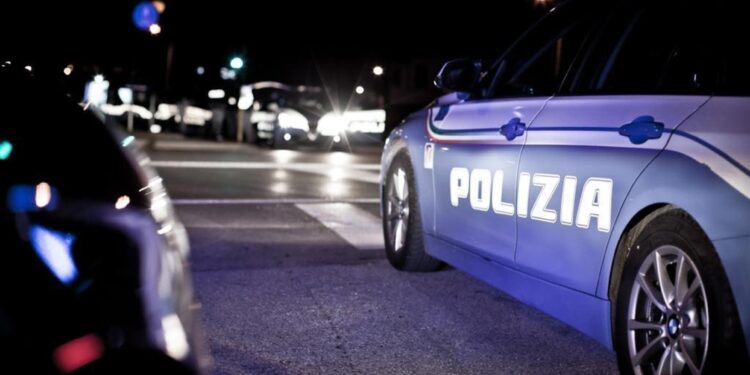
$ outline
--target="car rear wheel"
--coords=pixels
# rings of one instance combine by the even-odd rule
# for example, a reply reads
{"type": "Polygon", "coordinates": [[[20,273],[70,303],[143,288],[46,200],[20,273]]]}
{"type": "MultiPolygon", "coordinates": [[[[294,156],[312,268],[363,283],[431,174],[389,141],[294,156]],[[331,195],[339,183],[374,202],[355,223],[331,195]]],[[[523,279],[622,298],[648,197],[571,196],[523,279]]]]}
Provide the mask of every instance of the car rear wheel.
{"type": "Polygon", "coordinates": [[[442,267],[442,262],[428,255],[424,249],[423,236],[419,210],[419,202],[415,186],[413,170],[407,156],[400,154],[394,161],[388,171],[382,202],[383,222],[386,254],[390,263],[397,269],[407,271],[424,272],[435,271],[442,267]]]}
{"type": "Polygon", "coordinates": [[[733,297],[720,262],[710,242],[696,222],[682,210],[668,206],[653,212],[626,234],[621,250],[629,252],[624,265],[622,278],[615,303],[615,345],[621,372],[625,374],[687,374],[712,373],[729,367],[746,366],[746,356],[733,297]]]}

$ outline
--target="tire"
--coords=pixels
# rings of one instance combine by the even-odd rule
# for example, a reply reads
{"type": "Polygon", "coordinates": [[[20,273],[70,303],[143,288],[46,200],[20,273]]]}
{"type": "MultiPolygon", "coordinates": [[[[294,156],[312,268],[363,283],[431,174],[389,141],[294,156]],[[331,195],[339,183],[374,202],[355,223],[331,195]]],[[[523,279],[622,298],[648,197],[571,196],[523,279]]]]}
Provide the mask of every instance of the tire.
{"type": "Polygon", "coordinates": [[[442,262],[425,253],[419,207],[419,201],[415,187],[414,173],[407,155],[401,154],[396,157],[388,171],[381,201],[381,206],[383,214],[383,229],[386,255],[391,265],[398,270],[417,272],[429,272],[438,270],[443,266],[442,262]]]}
{"type": "Polygon", "coordinates": [[[667,206],[652,212],[625,234],[618,250],[626,252],[622,275],[614,304],[614,342],[620,370],[622,374],[658,374],[660,366],[667,374],[692,373],[718,373],[731,368],[733,372],[747,370],[747,356],[734,300],[721,263],[710,241],[696,222],[685,212],[672,206],[667,206]]]}

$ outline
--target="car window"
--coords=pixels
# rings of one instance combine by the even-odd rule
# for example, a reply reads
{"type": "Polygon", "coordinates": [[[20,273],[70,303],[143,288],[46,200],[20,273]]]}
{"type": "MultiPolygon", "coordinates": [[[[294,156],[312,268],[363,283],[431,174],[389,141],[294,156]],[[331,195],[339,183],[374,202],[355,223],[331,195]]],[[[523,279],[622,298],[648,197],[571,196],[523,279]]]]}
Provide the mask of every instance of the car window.
{"type": "Polygon", "coordinates": [[[716,64],[713,58],[712,32],[708,26],[711,12],[707,11],[700,17],[693,6],[671,3],[648,4],[642,8],[632,7],[625,12],[626,16],[610,24],[587,63],[590,74],[588,82],[575,88],[580,93],[617,94],[708,94],[715,88],[717,76],[716,64]]]}
{"type": "Polygon", "coordinates": [[[552,95],[559,87],[569,68],[585,42],[596,20],[595,14],[600,11],[599,7],[583,8],[584,5],[592,5],[586,1],[575,1],[563,4],[548,14],[507,51],[494,65],[488,76],[489,81],[486,85],[485,96],[498,97],[529,96],[541,96],[552,95]]]}

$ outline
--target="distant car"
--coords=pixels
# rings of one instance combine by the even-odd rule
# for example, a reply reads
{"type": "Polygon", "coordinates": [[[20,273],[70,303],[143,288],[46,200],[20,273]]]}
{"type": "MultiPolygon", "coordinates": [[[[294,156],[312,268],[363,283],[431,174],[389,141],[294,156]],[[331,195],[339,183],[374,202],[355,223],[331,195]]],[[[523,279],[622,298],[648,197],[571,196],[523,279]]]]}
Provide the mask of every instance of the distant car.
{"type": "Polygon", "coordinates": [[[255,135],[254,140],[259,143],[268,145],[272,147],[293,147],[300,144],[308,144],[316,140],[316,125],[325,108],[321,87],[307,86],[292,86],[277,82],[269,81],[264,81],[242,87],[252,98],[253,103],[250,107],[250,124],[255,135]]]}
{"type": "MultiPolygon", "coordinates": [[[[750,339],[750,124],[750,62],[742,41],[747,40],[746,14],[729,2],[567,1],[553,9],[495,61],[486,65],[474,60],[453,60],[444,65],[435,82],[450,93],[410,116],[389,135],[382,157],[382,214],[387,258],[395,268],[408,271],[433,271],[447,262],[558,318],[615,351],[622,373],[648,374],[749,373],[747,344],[750,339]]],[[[554,350],[555,342],[538,350],[554,350]]]]}
{"type": "Polygon", "coordinates": [[[138,155],[133,136],[118,135],[56,89],[33,77],[26,71],[5,66],[0,69],[0,111],[3,115],[0,131],[0,273],[0,372],[40,374],[55,373],[198,373],[207,360],[200,333],[200,321],[193,294],[188,259],[188,242],[184,227],[176,217],[160,179],[146,164],[145,156],[138,155]],[[45,103],[45,111],[39,111],[38,103],[45,103]]]}
{"type": "Polygon", "coordinates": [[[296,110],[291,108],[281,108],[278,103],[272,102],[259,107],[259,109],[252,112],[250,120],[253,125],[256,129],[258,142],[268,145],[275,148],[284,146],[289,147],[312,140],[309,121],[306,117],[296,110]]]}

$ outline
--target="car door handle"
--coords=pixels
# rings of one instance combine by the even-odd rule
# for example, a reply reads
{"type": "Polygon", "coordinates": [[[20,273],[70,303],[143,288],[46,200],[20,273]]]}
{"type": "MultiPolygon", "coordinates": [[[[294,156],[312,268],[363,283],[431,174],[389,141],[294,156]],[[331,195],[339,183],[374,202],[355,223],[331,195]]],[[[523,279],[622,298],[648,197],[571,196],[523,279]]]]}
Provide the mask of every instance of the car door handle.
{"type": "Polygon", "coordinates": [[[519,117],[514,117],[506,124],[500,127],[500,133],[505,136],[508,141],[511,141],[520,136],[523,135],[526,129],[526,124],[522,122],[519,117]]]}
{"type": "Polygon", "coordinates": [[[633,144],[641,144],[651,139],[656,139],[660,138],[664,131],[664,124],[656,121],[652,116],[640,116],[633,120],[631,123],[621,126],[618,133],[623,136],[628,137],[633,144]]]}

